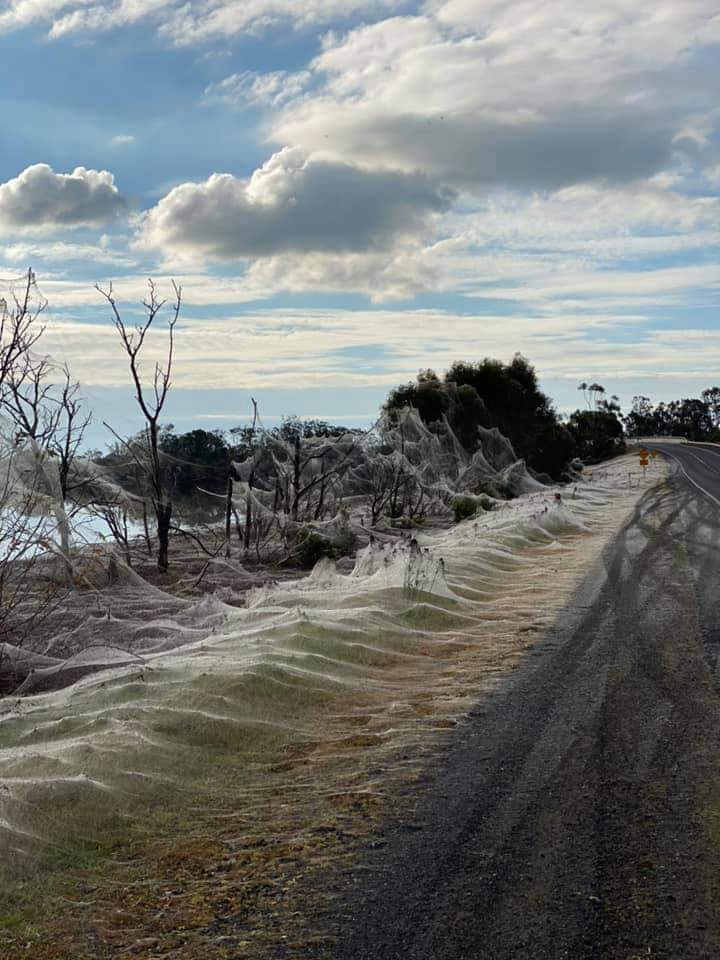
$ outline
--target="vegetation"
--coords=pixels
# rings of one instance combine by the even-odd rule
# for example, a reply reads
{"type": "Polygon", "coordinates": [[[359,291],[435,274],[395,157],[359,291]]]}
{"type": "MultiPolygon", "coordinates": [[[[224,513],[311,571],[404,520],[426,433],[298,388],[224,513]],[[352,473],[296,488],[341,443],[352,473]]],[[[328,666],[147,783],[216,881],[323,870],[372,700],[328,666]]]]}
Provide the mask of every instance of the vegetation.
{"type": "Polygon", "coordinates": [[[641,395],[634,396],[630,413],[624,419],[625,428],[629,437],[655,436],[684,437],[693,441],[713,441],[720,442],[720,387],[714,386],[703,391],[700,398],[687,398],[654,405],[648,397],[641,395]]]}
{"type": "Polygon", "coordinates": [[[487,358],[478,363],[455,362],[441,379],[433,370],[420,371],[416,381],[407,383],[391,391],[385,408],[391,415],[409,404],[417,409],[424,423],[430,425],[446,419],[465,449],[472,454],[480,447],[481,440],[478,428],[497,429],[509,439],[518,457],[524,459],[529,469],[542,478],[562,480],[565,476],[568,464],[578,453],[578,436],[572,425],[563,423],[548,397],[540,390],[535,370],[526,358],[517,353],[509,364],[487,358]]]}
{"type": "Polygon", "coordinates": [[[460,496],[454,498],[452,502],[452,509],[455,522],[458,523],[475,515],[478,509],[478,505],[473,498],[466,496],[460,496]]]}

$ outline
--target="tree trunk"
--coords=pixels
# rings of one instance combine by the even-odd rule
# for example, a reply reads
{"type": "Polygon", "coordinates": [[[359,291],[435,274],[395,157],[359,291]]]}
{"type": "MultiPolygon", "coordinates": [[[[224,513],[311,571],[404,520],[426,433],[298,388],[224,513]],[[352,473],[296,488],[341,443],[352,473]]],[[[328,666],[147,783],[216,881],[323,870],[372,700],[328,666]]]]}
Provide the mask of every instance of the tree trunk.
{"type": "Polygon", "coordinates": [[[276,477],[274,496],[273,507],[273,518],[277,515],[280,503],[281,498],[280,487],[280,481],[279,477],[276,477]]]}
{"type": "Polygon", "coordinates": [[[122,516],[123,530],[123,542],[127,566],[132,569],[132,560],[130,551],[127,518],[127,511],[123,510],[122,516]]]}
{"type": "Polygon", "coordinates": [[[245,521],[243,541],[243,549],[244,557],[247,559],[250,550],[251,542],[252,504],[251,500],[254,478],[254,464],[248,479],[248,491],[246,497],[245,521]]]}
{"type": "Polygon", "coordinates": [[[301,469],[300,465],[301,459],[301,444],[300,437],[296,436],[294,443],[293,481],[293,498],[291,512],[292,521],[298,521],[298,515],[300,492],[300,475],[301,469]]]}
{"type": "Polygon", "coordinates": [[[230,539],[231,537],[231,527],[232,511],[233,481],[232,477],[228,477],[227,488],[225,527],[226,544],[225,553],[226,557],[230,559],[231,553],[230,539]]]}
{"type": "Polygon", "coordinates": [[[71,585],[73,581],[73,572],[70,554],[70,525],[64,505],[58,504],[55,509],[55,513],[59,536],[60,536],[60,551],[62,556],[64,571],[64,577],[67,585],[71,585]]]}
{"type": "Polygon", "coordinates": [[[148,556],[152,556],[152,547],[148,524],[147,515],[147,506],[145,501],[143,499],[143,523],[144,533],[148,555],[148,556]]]}
{"type": "Polygon", "coordinates": [[[168,502],[166,503],[158,503],[156,506],[156,513],[158,536],[158,569],[162,572],[167,572],[169,565],[169,544],[170,528],[172,513],[172,504],[168,502]]]}
{"type": "Polygon", "coordinates": [[[321,519],[324,506],[325,495],[326,489],[326,482],[324,479],[321,484],[318,502],[317,505],[314,516],[314,519],[317,520],[321,519]]]}

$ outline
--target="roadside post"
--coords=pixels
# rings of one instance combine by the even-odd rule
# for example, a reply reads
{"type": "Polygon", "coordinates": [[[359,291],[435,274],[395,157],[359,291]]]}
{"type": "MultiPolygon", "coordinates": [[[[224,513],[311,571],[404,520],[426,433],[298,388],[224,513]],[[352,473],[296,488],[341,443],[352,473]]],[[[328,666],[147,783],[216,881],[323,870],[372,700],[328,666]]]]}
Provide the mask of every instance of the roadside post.
{"type": "Polygon", "coordinates": [[[649,458],[650,454],[648,450],[643,447],[641,447],[639,451],[639,456],[640,458],[639,463],[642,468],[643,472],[643,480],[646,475],[646,471],[649,464],[649,458]]]}

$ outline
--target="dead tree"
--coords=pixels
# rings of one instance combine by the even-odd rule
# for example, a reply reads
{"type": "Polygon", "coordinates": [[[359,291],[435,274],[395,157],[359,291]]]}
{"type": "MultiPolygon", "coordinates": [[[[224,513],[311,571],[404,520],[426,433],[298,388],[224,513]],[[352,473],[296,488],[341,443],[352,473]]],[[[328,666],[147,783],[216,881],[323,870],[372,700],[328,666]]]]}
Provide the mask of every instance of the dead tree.
{"type": "Polygon", "coordinates": [[[14,309],[8,310],[6,302],[0,303],[0,328],[7,338],[0,347],[0,408],[13,423],[16,443],[27,443],[34,457],[39,475],[43,475],[56,518],[62,555],[68,581],[73,577],[70,555],[70,520],[67,507],[70,491],[88,483],[91,479],[86,475],[71,483],[73,465],[91,417],[84,413],[79,383],[72,381],[67,365],[59,367],[50,358],[39,353],[36,348],[44,330],[36,322],[46,303],[37,293],[34,274],[29,270],[25,283],[23,296],[15,298],[14,309]]]}
{"type": "Polygon", "coordinates": [[[0,300],[0,402],[5,413],[9,415],[17,431],[16,439],[28,437],[41,441],[46,431],[51,430],[51,425],[44,422],[47,417],[47,406],[44,401],[50,386],[47,377],[49,362],[46,358],[35,359],[33,349],[45,330],[37,321],[48,304],[37,292],[35,276],[30,269],[26,275],[22,294],[18,296],[14,294],[12,307],[5,298],[0,300]]]}
{"type": "Polygon", "coordinates": [[[355,448],[355,442],[351,443],[339,462],[326,470],[324,466],[325,458],[333,449],[333,445],[329,444],[319,450],[314,450],[306,457],[301,457],[302,443],[298,434],[294,441],[292,464],[292,479],[291,483],[292,495],[290,503],[290,516],[293,521],[298,521],[300,506],[301,502],[311,494],[320,490],[324,499],[324,490],[329,480],[342,477],[344,471],[350,467],[350,458],[355,448]],[[312,461],[320,461],[320,472],[306,480],[307,470],[312,461]]]}
{"type": "Polygon", "coordinates": [[[250,551],[251,540],[252,510],[252,494],[255,478],[257,450],[256,449],[256,433],[258,414],[257,402],[251,397],[253,408],[253,419],[250,433],[251,453],[251,465],[248,480],[248,491],[246,497],[245,525],[244,530],[243,551],[246,559],[250,551]]]}
{"type": "Polygon", "coordinates": [[[233,478],[230,474],[227,480],[225,518],[225,554],[226,558],[230,558],[231,554],[231,530],[233,506],[233,478]]]}
{"type": "Polygon", "coordinates": [[[132,569],[131,540],[127,508],[118,504],[110,502],[105,503],[95,501],[91,506],[91,512],[105,522],[116,544],[123,552],[127,566],[132,569]]]}
{"type": "Polygon", "coordinates": [[[77,496],[93,479],[85,475],[79,477],[73,476],[73,468],[87,429],[91,421],[91,415],[85,411],[79,383],[72,381],[68,368],[64,365],[62,369],[63,381],[56,389],[53,400],[56,407],[55,426],[48,439],[48,449],[57,458],[62,498],[65,503],[71,495],[77,496]]]}
{"type": "Polygon", "coordinates": [[[106,292],[99,286],[95,287],[106,299],[111,309],[115,325],[128,358],[131,378],[137,403],[146,421],[148,456],[146,471],[150,494],[157,525],[158,548],[157,565],[161,572],[167,571],[169,563],[169,543],[173,505],[169,489],[165,481],[159,442],[159,420],[170,388],[174,348],[174,331],[181,308],[181,288],[173,281],[174,300],[168,325],[168,342],[165,364],[155,363],[152,388],[147,387],[143,382],[140,367],[140,358],[147,335],[166,301],[158,299],[153,281],[148,280],[148,298],[142,302],[145,312],[144,321],[131,330],[122,318],[114,296],[112,284],[106,292]]]}
{"type": "MultiPolygon", "coordinates": [[[[43,559],[47,546],[46,519],[41,509],[42,496],[30,485],[17,477],[16,464],[24,455],[10,439],[0,442],[0,574],[0,694],[16,687],[24,675],[13,676],[20,664],[15,655],[38,623],[53,612],[65,595],[57,584],[43,575],[43,559]]],[[[30,670],[32,657],[22,656],[21,660],[30,670]]]]}
{"type": "Polygon", "coordinates": [[[0,384],[4,384],[9,372],[23,354],[27,354],[45,331],[38,321],[40,316],[47,306],[47,302],[38,293],[35,274],[29,269],[24,279],[22,292],[18,295],[12,294],[12,304],[5,298],[0,298],[0,384]]]}
{"type": "Polygon", "coordinates": [[[31,446],[36,459],[45,474],[57,521],[61,553],[67,569],[68,577],[72,576],[70,532],[71,517],[68,507],[69,497],[77,499],[93,479],[87,472],[74,476],[73,467],[91,417],[84,411],[79,383],[73,382],[66,366],[60,367],[62,380],[59,386],[52,382],[58,369],[47,357],[37,357],[26,351],[21,354],[9,371],[0,391],[0,406],[14,423],[17,442],[27,441],[31,446]]]}
{"type": "Polygon", "coordinates": [[[396,485],[397,463],[392,457],[379,455],[371,461],[368,470],[368,503],[371,515],[371,526],[375,525],[386,511],[396,485]]]}

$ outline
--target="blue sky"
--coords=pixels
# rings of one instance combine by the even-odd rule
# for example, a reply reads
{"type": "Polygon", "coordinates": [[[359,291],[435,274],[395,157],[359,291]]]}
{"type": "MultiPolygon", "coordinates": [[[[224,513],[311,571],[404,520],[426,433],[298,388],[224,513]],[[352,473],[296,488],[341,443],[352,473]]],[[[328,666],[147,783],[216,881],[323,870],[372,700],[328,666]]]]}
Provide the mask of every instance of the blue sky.
{"type": "MultiPolygon", "coordinates": [[[[123,356],[95,283],[113,282],[122,307],[132,317],[150,275],[166,291],[172,277],[182,284],[185,299],[169,418],[179,427],[227,427],[246,416],[254,395],[269,423],[286,412],[358,423],[371,419],[387,390],[428,365],[442,371],[455,359],[509,358],[519,349],[535,363],[544,386],[562,410],[576,405],[580,380],[600,380],[627,405],[636,392],[657,400],[694,394],[720,379],[718,312],[720,297],[720,15],[711,0],[600,0],[585,12],[576,3],[480,0],[241,0],[8,0],[0,5],[0,57],[4,67],[0,104],[7,128],[0,160],[0,276],[6,290],[31,265],[48,302],[46,347],[80,379],[97,415],[128,431],[137,423],[128,400],[123,356]]],[[[149,351],[163,349],[160,330],[149,351]]]]}

